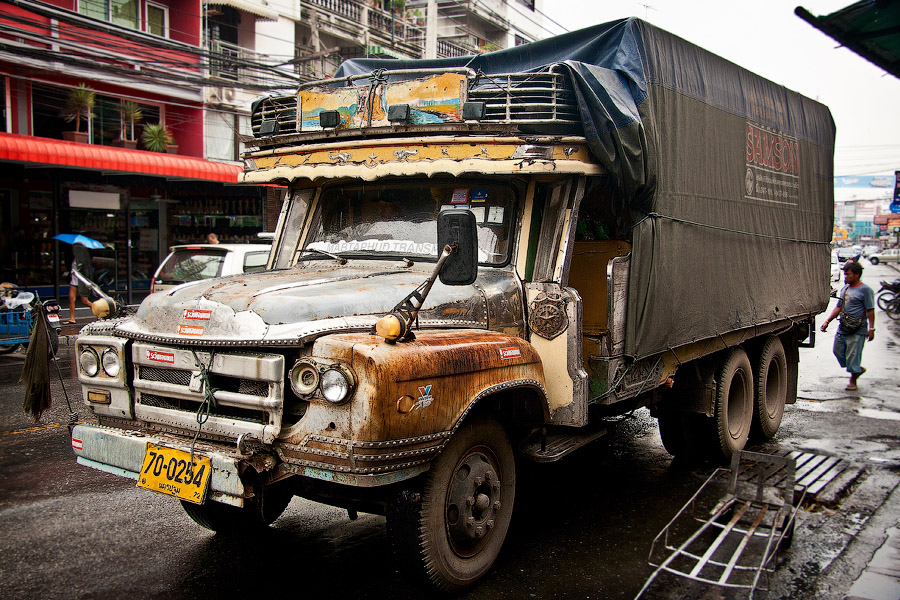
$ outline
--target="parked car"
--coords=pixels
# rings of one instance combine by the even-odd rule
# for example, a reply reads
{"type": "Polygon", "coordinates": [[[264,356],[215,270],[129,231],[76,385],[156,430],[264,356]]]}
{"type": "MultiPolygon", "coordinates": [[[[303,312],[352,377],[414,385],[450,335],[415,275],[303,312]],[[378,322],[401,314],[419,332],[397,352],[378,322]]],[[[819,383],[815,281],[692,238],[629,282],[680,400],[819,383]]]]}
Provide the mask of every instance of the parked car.
{"type": "Polygon", "coordinates": [[[846,261],[854,258],[859,256],[860,252],[851,247],[842,247],[835,250],[837,254],[838,258],[841,263],[845,263],[846,261]]]}
{"type": "Polygon", "coordinates": [[[887,249],[869,256],[868,259],[873,265],[877,265],[880,262],[889,262],[898,263],[900,260],[900,249],[894,248],[892,249],[887,249]]]}
{"type": "Polygon", "coordinates": [[[837,251],[832,251],[831,256],[831,281],[834,282],[840,281],[842,273],[844,262],[840,260],[837,251]]]}
{"type": "Polygon", "coordinates": [[[271,246],[264,244],[195,244],[174,246],[170,247],[170,253],[158,268],[151,283],[151,292],[162,291],[183,283],[231,275],[265,270],[271,246]]]}
{"type": "Polygon", "coordinates": [[[881,247],[877,245],[868,245],[863,248],[863,253],[862,251],[863,256],[867,258],[871,255],[877,253],[881,251],[881,247]]]}

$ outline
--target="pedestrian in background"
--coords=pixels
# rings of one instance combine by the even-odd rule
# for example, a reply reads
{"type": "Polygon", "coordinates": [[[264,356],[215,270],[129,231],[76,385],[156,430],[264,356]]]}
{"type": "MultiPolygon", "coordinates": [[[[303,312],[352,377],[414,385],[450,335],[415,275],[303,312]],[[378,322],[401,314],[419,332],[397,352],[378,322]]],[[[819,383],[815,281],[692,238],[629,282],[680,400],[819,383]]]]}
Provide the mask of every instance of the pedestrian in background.
{"type": "Polygon", "coordinates": [[[210,232],[207,236],[207,243],[212,244],[219,244],[219,242],[218,238],[216,234],[212,232],[210,232]]]}
{"type": "Polygon", "coordinates": [[[73,251],[74,257],[71,265],[70,276],[69,297],[70,319],[64,322],[66,324],[75,324],[75,307],[77,298],[80,297],[82,303],[91,308],[93,304],[88,297],[89,287],[76,277],[75,270],[76,270],[85,277],[90,277],[91,273],[91,258],[88,249],[83,245],[76,242],[73,246],[73,251]]]}
{"type": "Polygon", "coordinates": [[[826,332],[829,323],[836,318],[841,319],[832,350],[840,365],[850,373],[850,380],[845,389],[849,391],[857,390],[857,379],[867,371],[861,364],[862,354],[865,342],[874,340],[875,324],[875,300],[873,290],[860,280],[864,269],[858,261],[846,263],[844,269],[845,285],[838,296],[837,306],[822,324],[821,331],[826,332]]]}

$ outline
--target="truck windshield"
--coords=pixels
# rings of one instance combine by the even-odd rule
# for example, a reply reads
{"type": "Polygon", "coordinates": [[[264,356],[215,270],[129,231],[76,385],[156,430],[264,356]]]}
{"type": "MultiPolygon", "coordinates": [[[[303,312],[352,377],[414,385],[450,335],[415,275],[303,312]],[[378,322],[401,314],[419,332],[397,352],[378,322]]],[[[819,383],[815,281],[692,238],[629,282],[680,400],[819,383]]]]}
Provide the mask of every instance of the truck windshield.
{"type": "MultiPolygon", "coordinates": [[[[366,183],[330,187],[323,190],[313,218],[310,236],[304,249],[315,249],[350,257],[355,256],[424,259],[437,260],[436,226],[437,214],[443,210],[470,209],[476,217],[479,246],[479,263],[487,265],[502,265],[509,261],[512,223],[514,219],[515,193],[509,186],[493,183],[455,180],[442,182],[433,180],[366,183]]],[[[328,259],[318,254],[300,252],[296,258],[306,260],[328,259]]]]}

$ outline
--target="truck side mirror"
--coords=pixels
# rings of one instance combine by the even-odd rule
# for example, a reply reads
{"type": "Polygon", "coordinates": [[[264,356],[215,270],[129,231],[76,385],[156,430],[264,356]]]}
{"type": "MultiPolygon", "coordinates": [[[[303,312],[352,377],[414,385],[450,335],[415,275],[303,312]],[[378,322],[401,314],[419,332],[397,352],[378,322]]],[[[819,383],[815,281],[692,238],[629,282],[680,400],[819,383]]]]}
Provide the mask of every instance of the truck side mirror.
{"type": "Polygon", "coordinates": [[[477,277],[478,261],[478,248],[476,222],[474,214],[470,210],[456,209],[440,211],[437,221],[437,233],[438,249],[442,250],[446,245],[450,245],[454,250],[447,258],[442,267],[439,274],[440,281],[446,285],[467,285],[473,283],[477,277]]]}

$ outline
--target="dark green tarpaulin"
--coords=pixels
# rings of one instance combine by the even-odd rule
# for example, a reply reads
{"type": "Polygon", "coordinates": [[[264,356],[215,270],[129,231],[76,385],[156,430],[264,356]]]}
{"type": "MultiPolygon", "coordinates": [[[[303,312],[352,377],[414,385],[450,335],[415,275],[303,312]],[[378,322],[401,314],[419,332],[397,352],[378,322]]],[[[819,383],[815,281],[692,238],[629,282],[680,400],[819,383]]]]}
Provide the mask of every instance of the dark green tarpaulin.
{"type": "Polygon", "coordinates": [[[623,200],[631,207],[634,223],[625,353],[638,358],[746,327],[820,312],[828,306],[830,269],[829,252],[833,222],[833,165],[834,125],[828,108],[638,19],[625,19],[502,51],[477,56],[428,61],[354,60],[345,62],[335,77],[367,73],[380,68],[389,69],[464,66],[489,74],[536,71],[558,62],[568,67],[578,99],[585,135],[595,159],[607,169],[623,200]]]}

